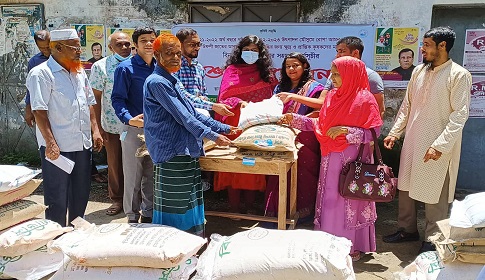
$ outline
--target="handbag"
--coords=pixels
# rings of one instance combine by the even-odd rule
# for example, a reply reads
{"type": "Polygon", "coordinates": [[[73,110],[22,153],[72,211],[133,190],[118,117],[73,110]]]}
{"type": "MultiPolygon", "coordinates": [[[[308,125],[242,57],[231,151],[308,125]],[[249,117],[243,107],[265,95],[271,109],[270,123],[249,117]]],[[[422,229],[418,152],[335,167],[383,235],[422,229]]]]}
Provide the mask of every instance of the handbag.
{"type": "Polygon", "coordinates": [[[375,160],[376,164],[363,163],[362,160],[363,149],[365,144],[361,143],[359,148],[359,152],[356,160],[348,163],[343,166],[340,176],[339,183],[339,192],[341,196],[348,199],[381,202],[389,202],[393,200],[395,196],[397,187],[397,179],[394,175],[391,168],[383,163],[381,153],[379,147],[375,130],[371,129],[375,145],[375,160]]]}

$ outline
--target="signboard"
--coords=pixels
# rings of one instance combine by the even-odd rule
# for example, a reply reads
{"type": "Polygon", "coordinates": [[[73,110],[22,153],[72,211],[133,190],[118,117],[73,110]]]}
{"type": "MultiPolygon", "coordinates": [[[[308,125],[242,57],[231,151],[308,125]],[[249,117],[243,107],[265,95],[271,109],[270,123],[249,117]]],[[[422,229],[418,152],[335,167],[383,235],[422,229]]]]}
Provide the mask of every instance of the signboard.
{"type": "Polygon", "coordinates": [[[415,27],[379,27],[376,29],[375,46],[375,54],[374,58],[375,64],[375,70],[380,74],[383,79],[385,87],[402,88],[406,88],[412,72],[419,59],[419,28],[415,27]]]}
{"type": "Polygon", "coordinates": [[[472,79],[471,100],[469,114],[469,118],[485,118],[485,75],[479,76],[473,75],[472,79]]]}
{"type": "Polygon", "coordinates": [[[485,73],[485,29],[467,29],[466,31],[464,52],[463,61],[463,66],[471,72],[481,72],[485,73]]]}
{"type": "MultiPolygon", "coordinates": [[[[285,56],[292,52],[299,52],[304,54],[310,62],[314,78],[324,84],[330,73],[330,65],[336,54],[335,47],[337,41],[341,38],[347,36],[355,36],[361,38],[368,49],[372,50],[374,46],[375,27],[371,25],[312,24],[268,23],[235,23],[201,24],[185,24],[175,26],[172,30],[173,35],[182,28],[189,27],[196,30],[201,40],[202,45],[198,57],[199,62],[204,66],[206,73],[205,79],[208,89],[208,93],[213,96],[218,94],[225,63],[231,54],[233,49],[244,36],[251,35],[256,35],[264,41],[272,58],[274,67],[278,78],[282,63],[285,56]]],[[[373,68],[373,51],[364,52],[362,59],[368,67],[373,68]]]]}

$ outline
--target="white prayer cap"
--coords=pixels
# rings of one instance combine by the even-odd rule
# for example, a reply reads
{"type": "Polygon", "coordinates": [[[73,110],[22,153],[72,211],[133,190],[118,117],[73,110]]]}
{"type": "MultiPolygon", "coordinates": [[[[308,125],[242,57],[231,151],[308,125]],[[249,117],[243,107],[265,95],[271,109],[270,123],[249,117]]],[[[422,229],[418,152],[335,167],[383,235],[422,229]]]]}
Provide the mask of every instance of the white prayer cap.
{"type": "Polygon", "coordinates": [[[78,35],[75,29],[59,29],[61,30],[56,30],[50,31],[50,41],[58,41],[74,39],[79,39],[78,35]]]}

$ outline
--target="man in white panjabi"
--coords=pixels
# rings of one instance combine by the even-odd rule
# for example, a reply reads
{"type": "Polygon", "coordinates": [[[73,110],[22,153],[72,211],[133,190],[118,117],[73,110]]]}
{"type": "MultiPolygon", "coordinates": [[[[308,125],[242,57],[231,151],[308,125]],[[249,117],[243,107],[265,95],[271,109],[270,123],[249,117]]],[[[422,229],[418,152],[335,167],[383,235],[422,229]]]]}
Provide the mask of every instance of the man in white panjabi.
{"type": "Polygon", "coordinates": [[[398,232],[383,237],[383,242],[394,243],[419,240],[415,202],[420,201],[425,204],[425,213],[426,219],[425,238],[418,253],[434,250],[434,246],[428,241],[428,237],[439,230],[435,222],[447,218],[449,204],[454,198],[459,162],[463,127],[468,118],[470,101],[470,92],[472,81],[471,74],[465,69],[452,61],[449,57],[449,51],[453,46],[456,36],[454,31],[448,27],[436,27],[426,32],[421,50],[424,63],[415,68],[408,86],[406,94],[396,118],[395,124],[384,141],[384,146],[388,149],[392,149],[395,141],[406,131],[406,135],[401,153],[398,183],[399,199],[398,232]]]}

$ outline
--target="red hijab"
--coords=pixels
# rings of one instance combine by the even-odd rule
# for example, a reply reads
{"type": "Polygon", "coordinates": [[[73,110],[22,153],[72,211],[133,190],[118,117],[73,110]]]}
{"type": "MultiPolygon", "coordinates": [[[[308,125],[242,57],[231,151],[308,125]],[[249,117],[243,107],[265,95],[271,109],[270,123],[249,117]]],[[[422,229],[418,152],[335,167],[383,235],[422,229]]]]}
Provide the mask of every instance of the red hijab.
{"type": "Polygon", "coordinates": [[[321,145],[321,152],[323,156],[327,155],[331,152],[340,152],[345,150],[349,145],[344,134],[340,135],[334,139],[326,135],[327,131],[334,126],[341,126],[358,127],[368,129],[381,126],[383,122],[380,115],[377,103],[373,95],[369,90],[369,83],[365,65],[361,60],[348,56],[335,59],[332,64],[337,68],[342,80],[342,84],[339,88],[335,88],[328,92],[319,115],[319,120],[315,133],[321,145]]]}

